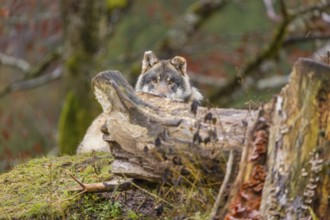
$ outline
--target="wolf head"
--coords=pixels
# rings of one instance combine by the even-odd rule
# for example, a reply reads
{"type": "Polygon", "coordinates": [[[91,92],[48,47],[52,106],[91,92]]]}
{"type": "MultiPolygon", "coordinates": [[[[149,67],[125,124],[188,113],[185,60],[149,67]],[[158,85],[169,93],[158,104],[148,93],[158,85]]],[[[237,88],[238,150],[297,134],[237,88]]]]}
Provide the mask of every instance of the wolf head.
{"type": "Polygon", "coordinates": [[[196,88],[192,87],[190,81],[189,77],[186,72],[187,66],[186,61],[183,57],[177,56],[169,60],[158,60],[155,54],[151,51],[146,51],[142,63],[142,71],[137,81],[135,89],[137,92],[141,92],[150,93],[159,96],[180,101],[188,101],[192,100],[201,101],[203,98],[196,88]]]}

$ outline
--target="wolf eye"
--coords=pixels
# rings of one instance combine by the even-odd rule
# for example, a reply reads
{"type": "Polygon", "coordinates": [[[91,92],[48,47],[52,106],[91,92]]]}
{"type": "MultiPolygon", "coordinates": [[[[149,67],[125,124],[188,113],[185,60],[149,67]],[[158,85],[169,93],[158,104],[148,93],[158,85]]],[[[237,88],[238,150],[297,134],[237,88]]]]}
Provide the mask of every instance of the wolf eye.
{"type": "Polygon", "coordinates": [[[152,82],[157,83],[158,82],[157,78],[153,78],[152,81],[152,82]]]}
{"type": "Polygon", "coordinates": [[[168,83],[170,85],[171,85],[175,82],[173,80],[169,80],[168,83]]]}

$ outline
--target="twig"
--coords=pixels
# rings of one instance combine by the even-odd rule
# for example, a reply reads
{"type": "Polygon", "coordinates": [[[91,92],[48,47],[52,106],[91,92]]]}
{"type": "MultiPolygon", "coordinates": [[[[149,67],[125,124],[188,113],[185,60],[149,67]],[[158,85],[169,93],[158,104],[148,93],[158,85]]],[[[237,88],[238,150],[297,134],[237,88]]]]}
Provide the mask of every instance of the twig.
{"type": "Polygon", "coordinates": [[[330,65],[330,44],[325,44],[324,46],[320,48],[316,51],[314,52],[312,56],[313,58],[314,59],[318,61],[323,62],[328,65],[330,65]]]}
{"type": "Polygon", "coordinates": [[[86,192],[87,191],[85,185],[86,184],[84,184],[77,179],[73,174],[69,173],[70,177],[78,183],[82,188],[82,192],[86,192]]]}
{"type": "Polygon", "coordinates": [[[330,34],[327,34],[323,35],[319,34],[313,35],[312,34],[307,37],[305,36],[307,35],[291,36],[289,37],[283,41],[283,46],[285,46],[296,43],[302,43],[307,41],[322,40],[327,41],[325,40],[330,40],[330,34]]]}
{"type": "Polygon", "coordinates": [[[232,149],[229,154],[229,156],[228,160],[226,164],[226,171],[223,183],[222,183],[220,188],[215,202],[212,209],[209,219],[210,220],[216,219],[216,217],[218,210],[220,206],[223,201],[224,197],[224,193],[228,185],[229,181],[230,178],[232,174],[232,170],[234,158],[234,152],[232,149]]]}
{"type": "Polygon", "coordinates": [[[89,184],[85,184],[79,181],[73,174],[69,173],[70,177],[78,183],[81,187],[81,189],[76,189],[71,191],[81,191],[82,193],[89,192],[111,192],[115,190],[122,191],[126,190],[132,187],[133,184],[132,183],[133,179],[129,178],[130,179],[120,180],[114,180],[102,182],[95,183],[89,184]]]}
{"type": "Polygon", "coordinates": [[[297,9],[293,10],[289,10],[288,12],[291,17],[294,18],[298,17],[307,13],[315,11],[324,11],[328,10],[330,6],[330,2],[324,2],[326,3],[322,3],[310,5],[306,7],[301,7],[297,9]]]}

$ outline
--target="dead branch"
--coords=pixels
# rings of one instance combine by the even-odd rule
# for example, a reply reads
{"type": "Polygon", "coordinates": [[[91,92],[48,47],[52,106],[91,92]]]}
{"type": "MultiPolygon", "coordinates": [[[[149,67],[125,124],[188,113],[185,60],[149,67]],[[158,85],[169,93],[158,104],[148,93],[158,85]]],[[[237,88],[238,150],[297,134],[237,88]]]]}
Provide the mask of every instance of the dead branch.
{"type": "MultiPolygon", "coordinates": [[[[14,65],[21,65],[17,67],[23,71],[23,77],[11,83],[3,88],[0,92],[0,98],[12,92],[22,90],[30,89],[38,87],[47,84],[47,83],[57,79],[62,75],[62,67],[57,67],[51,72],[46,74],[46,70],[59,58],[62,53],[62,49],[60,47],[54,49],[45,56],[37,63],[32,66],[24,61],[13,57],[9,57],[3,56],[6,61],[7,58],[7,63],[10,62],[14,65]]],[[[0,58],[1,60],[1,55],[0,58]]]]}
{"type": "Polygon", "coordinates": [[[227,163],[226,164],[226,169],[225,176],[220,188],[211,212],[209,219],[212,220],[216,219],[216,218],[220,205],[223,205],[224,203],[225,189],[226,191],[229,183],[229,181],[233,174],[233,168],[234,156],[234,152],[232,151],[230,151],[227,163]]]}
{"type": "Polygon", "coordinates": [[[0,92],[0,98],[8,94],[9,93],[16,91],[25,90],[35,88],[41,86],[42,86],[57,79],[62,75],[62,71],[63,71],[61,67],[56,67],[52,72],[42,75],[38,77],[26,80],[22,80],[16,81],[7,86],[3,89],[0,92]]]}
{"type": "Polygon", "coordinates": [[[325,63],[325,64],[330,65],[330,42],[326,44],[313,53],[313,56],[312,56],[314,60],[325,63]]]}
{"type": "Polygon", "coordinates": [[[132,183],[133,179],[118,179],[118,178],[113,180],[96,183],[88,184],[83,183],[78,180],[74,175],[70,174],[69,174],[73,180],[77,182],[81,187],[80,189],[74,189],[71,191],[76,191],[84,193],[91,192],[105,192],[120,191],[124,191],[129,189],[133,187],[132,183]]]}
{"type": "Polygon", "coordinates": [[[288,10],[288,14],[294,19],[298,17],[315,11],[322,12],[326,12],[330,7],[330,2],[328,1],[324,1],[319,3],[306,6],[302,6],[296,9],[294,9],[288,10]]]}
{"type": "Polygon", "coordinates": [[[302,35],[288,36],[283,42],[283,46],[286,46],[297,43],[303,43],[305,42],[319,40],[326,41],[330,40],[330,34],[312,34],[307,37],[305,36],[307,35],[302,35]]]}
{"type": "Polygon", "coordinates": [[[18,57],[11,56],[1,53],[0,54],[0,64],[5,65],[11,66],[16,68],[22,71],[22,72],[26,72],[31,68],[29,63],[26,60],[18,58],[18,57]]]}

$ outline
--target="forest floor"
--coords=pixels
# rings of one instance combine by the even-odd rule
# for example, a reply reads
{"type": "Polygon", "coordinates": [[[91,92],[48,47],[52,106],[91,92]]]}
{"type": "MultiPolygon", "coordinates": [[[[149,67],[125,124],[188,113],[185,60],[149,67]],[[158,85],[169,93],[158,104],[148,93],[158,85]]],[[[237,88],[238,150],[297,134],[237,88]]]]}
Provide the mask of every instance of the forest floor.
{"type": "Polygon", "coordinates": [[[213,204],[217,191],[209,187],[198,187],[191,183],[191,185],[171,185],[153,184],[142,182],[135,184],[133,188],[123,191],[115,190],[111,192],[84,193],[79,192],[80,186],[71,176],[72,175],[83,183],[90,183],[103,182],[115,178],[110,172],[112,159],[111,155],[103,153],[93,153],[81,155],[54,157],[45,157],[34,159],[16,166],[11,170],[0,175],[0,219],[61,219],[65,218],[76,219],[181,219],[185,218],[194,219],[205,219],[209,214],[213,204]]]}

